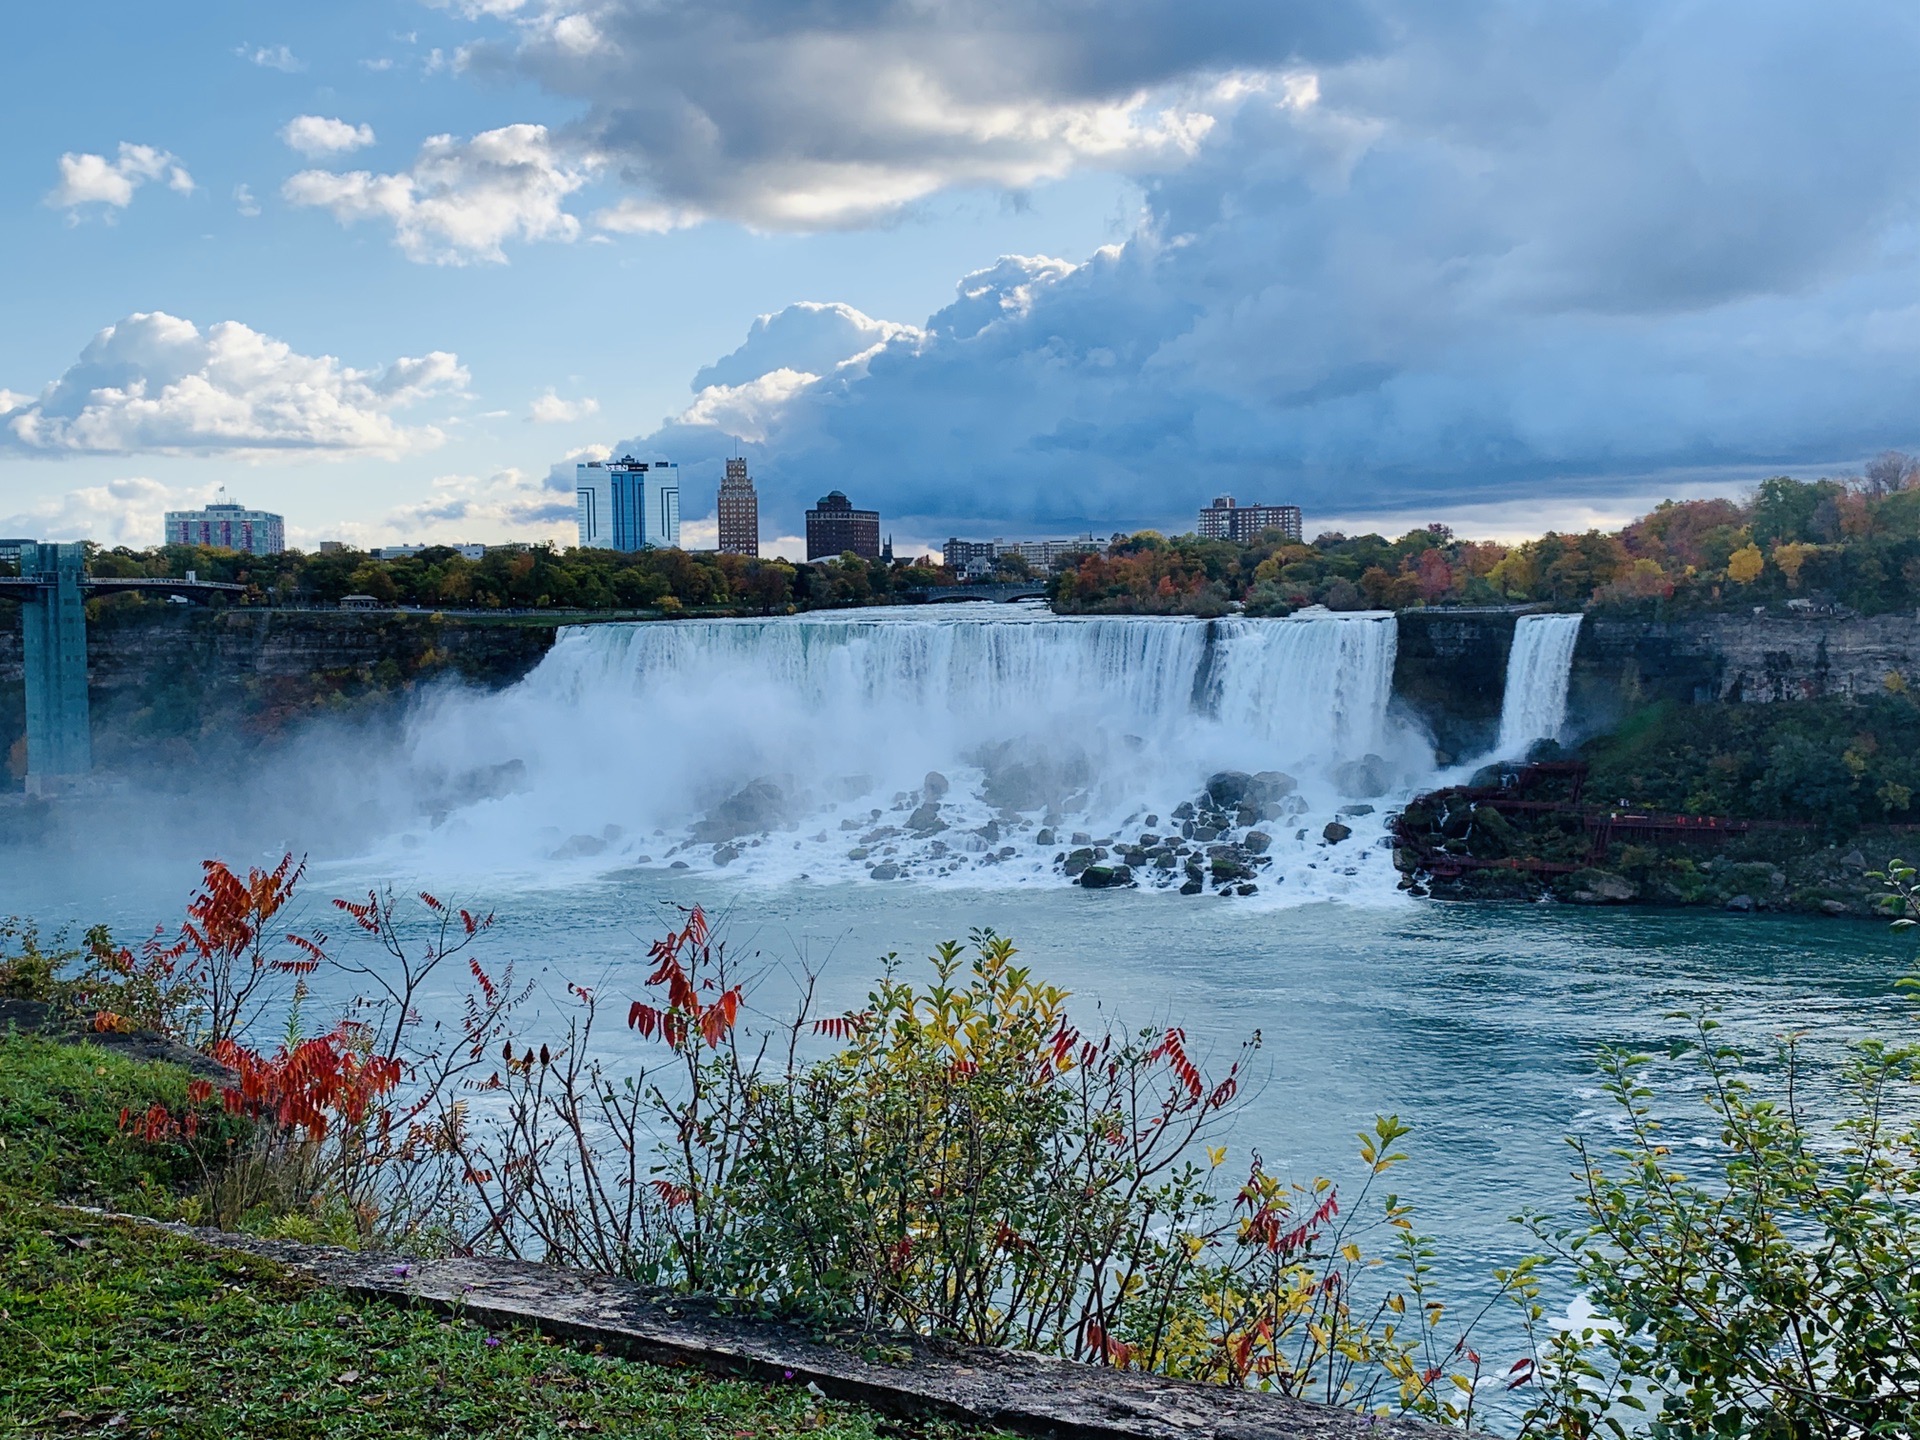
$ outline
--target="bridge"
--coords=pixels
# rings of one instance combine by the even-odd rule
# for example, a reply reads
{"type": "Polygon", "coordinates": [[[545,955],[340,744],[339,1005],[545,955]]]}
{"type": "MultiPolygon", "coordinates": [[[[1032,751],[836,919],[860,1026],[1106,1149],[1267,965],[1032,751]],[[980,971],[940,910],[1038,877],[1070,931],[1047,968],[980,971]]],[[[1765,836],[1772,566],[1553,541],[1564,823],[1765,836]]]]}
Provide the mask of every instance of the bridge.
{"type": "Polygon", "coordinates": [[[977,582],[946,586],[913,587],[900,591],[902,600],[908,603],[945,603],[965,601],[1009,602],[1029,598],[1045,598],[1045,583],[1041,581],[1024,582],[977,582]]]}
{"type": "Polygon", "coordinates": [[[0,597],[21,602],[24,647],[28,769],[25,783],[30,794],[52,793],[71,786],[92,771],[92,761],[84,603],[88,596],[141,591],[204,601],[219,594],[244,591],[244,586],[223,582],[90,576],[85,571],[85,546],[80,543],[29,543],[18,547],[19,577],[0,577],[0,597]]]}

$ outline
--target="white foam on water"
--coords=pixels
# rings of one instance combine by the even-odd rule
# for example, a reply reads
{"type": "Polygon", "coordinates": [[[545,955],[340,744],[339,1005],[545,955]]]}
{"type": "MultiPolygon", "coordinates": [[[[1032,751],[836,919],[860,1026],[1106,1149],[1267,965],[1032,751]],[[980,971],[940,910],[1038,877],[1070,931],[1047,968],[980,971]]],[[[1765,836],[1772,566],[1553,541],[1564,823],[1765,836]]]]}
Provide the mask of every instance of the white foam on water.
{"type": "Polygon", "coordinates": [[[448,693],[426,703],[412,720],[406,748],[420,819],[391,843],[408,856],[490,873],[597,874],[619,866],[680,864],[774,883],[798,880],[993,886],[1066,884],[1054,860],[1064,849],[1179,830],[1171,812],[1220,770],[1283,771],[1300,782],[1286,815],[1261,824],[1273,837],[1260,903],[1391,894],[1395,876],[1380,840],[1390,799],[1431,774],[1430,746],[1388,711],[1397,633],[1392,615],[1311,613],[1285,619],[1061,618],[1030,607],[947,605],[778,618],[570,627],[529,677],[500,694],[448,693]],[[1336,815],[1356,833],[1329,847],[1321,831],[1336,815]],[[944,796],[923,794],[930,771],[949,782],[944,796]],[[1366,792],[1372,815],[1338,815],[1366,792]],[[908,824],[931,797],[938,815],[908,824]]]}

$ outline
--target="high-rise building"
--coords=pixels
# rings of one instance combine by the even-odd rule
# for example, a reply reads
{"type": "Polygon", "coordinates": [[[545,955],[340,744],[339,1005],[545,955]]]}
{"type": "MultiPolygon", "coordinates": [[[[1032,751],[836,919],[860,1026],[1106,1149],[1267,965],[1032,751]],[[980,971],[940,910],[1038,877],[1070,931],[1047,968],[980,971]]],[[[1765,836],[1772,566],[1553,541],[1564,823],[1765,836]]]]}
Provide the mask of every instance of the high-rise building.
{"type": "Polygon", "coordinates": [[[868,560],[879,560],[881,551],[879,511],[856,510],[843,492],[835,490],[820,499],[816,508],[806,511],[807,560],[836,557],[850,551],[868,560]]]}
{"type": "Polygon", "coordinates": [[[1302,536],[1302,515],[1296,506],[1239,505],[1230,494],[1214,498],[1212,505],[1199,511],[1198,533],[1202,538],[1227,539],[1249,544],[1267,530],[1279,530],[1289,539],[1298,542],[1302,536]]]}
{"type": "Polygon", "coordinates": [[[730,458],[725,461],[724,478],[719,490],[717,504],[718,532],[717,547],[720,553],[759,556],[759,540],[757,496],[744,458],[730,458]]]}
{"type": "Polygon", "coordinates": [[[285,549],[283,516],[250,509],[236,503],[218,500],[197,511],[166,512],[164,544],[221,548],[259,555],[276,554],[285,549]]]}
{"type": "Polygon", "coordinates": [[[669,462],[640,462],[629,454],[614,461],[579,463],[575,471],[579,547],[630,551],[679,546],[679,481],[677,465],[669,462]]]}

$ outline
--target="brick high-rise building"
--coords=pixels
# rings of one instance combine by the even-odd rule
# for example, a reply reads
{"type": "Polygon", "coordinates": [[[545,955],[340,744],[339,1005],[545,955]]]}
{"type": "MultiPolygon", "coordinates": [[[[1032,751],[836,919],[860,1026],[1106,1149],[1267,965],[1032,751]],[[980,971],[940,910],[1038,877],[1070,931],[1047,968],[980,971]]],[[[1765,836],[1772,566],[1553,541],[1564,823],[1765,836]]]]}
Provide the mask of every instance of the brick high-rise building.
{"type": "Polygon", "coordinates": [[[758,557],[759,546],[757,495],[743,458],[730,458],[725,461],[725,475],[719,490],[717,503],[718,533],[717,547],[719,552],[758,557]]]}
{"type": "Polygon", "coordinates": [[[834,558],[849,550],[867,560],[879,560],[881,552],[879,511],[855,510],[843,492],[835,490],[820,499],[816,508],[806,511],[807,560],[834,558]]]}
{"type": "Polygon", "coordinates": [[[1302,515],[1296,506],[1238,505],[1231,495],[1216,497],[1212,505],[1199,511],[1198,533],[1202,538],[1227,539],[1249,544],[1267,529],[1280,530],[1289,540],[1298,541],[1302,538],[1302,515]]]}

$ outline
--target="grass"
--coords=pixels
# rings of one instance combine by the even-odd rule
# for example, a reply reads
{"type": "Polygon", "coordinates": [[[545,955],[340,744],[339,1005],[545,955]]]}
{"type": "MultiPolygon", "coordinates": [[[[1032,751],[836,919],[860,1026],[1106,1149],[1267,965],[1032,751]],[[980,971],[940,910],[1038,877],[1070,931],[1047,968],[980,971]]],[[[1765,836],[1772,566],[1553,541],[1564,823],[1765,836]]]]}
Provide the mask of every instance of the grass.
{"type": "Polygon", "coordinates": [[[68,1209],[63,1200],[173,1212],[200,1174],[197,1160],[177,1147],[150,1147],[118,1134],[119,1109],[184,1100],[187,1076],[173,1066],[128,1061],[96,1049],[15,1036],[0,1041],[0,1435],[152,1437],[242,1440],[246,1437],[570,1437],[593,1435],[725,1440],[807,1435],[829,1440],[960,1437],[958,1429],[931,1422],[897,1422],[815,1396],[801,1385],[742,1382],[587,1353],[521,1330],[491,1331],[466,1319],[342,1296],[277,1265],[120,1220],[68,1209]]]}

